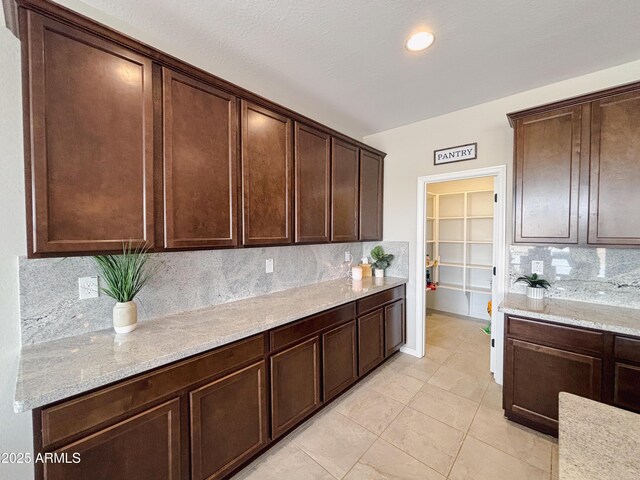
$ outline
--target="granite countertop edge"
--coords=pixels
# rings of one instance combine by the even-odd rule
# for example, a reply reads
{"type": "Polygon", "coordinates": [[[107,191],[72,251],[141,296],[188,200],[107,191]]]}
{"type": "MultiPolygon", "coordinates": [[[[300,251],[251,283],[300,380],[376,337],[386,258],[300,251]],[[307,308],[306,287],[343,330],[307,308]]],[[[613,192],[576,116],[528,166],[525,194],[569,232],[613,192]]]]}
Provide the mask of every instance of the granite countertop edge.
{"type": "MultiPolygon", "coordinates": [[[[528,297],[522,294],[508,293],[498,307],[499,311],[508,314],[524,316],[560,324],[594,329],[627,335],[640,336],[640,309],[553,298],[543,298],[542,307],[527,307],[528,297]]],[[[530,302],[535,305],[536,301],[530,302]]]]}
{"type": "MultiPolygon", "coordinates": [[[[266,323],[257,323],[246,328],[239,329],[229,334],[216,336],[182,349],[177,349],[147,360],[123,366],[114,370],[75,382],[63,381],[55,387],[39,392],[37,388],[24,386],[23,371],[23,361],[26,356],[57,343],[68,344],[76,340],[80,343],[88,341],[91,337],[98,336],[113,339],[116,334],[109,329],[23,347],[18,358],[18,369],[14,397],[13,408],[16,413],[25,412],[96,389],[199,354],[304,318],[408,283],[407,278],[384,277],[385,285],[370,285],[371,289],[360,292],[354,292],[348,299],[336,292],[336,298],[329,301],[320,301],[312,307],[279,317],[266,323]]],[[[184,312],[163,318],[140,322],[138,330],[148,330],[168,319],[188,322],[193,315],[215,314],[216,310],[240,305],[244,308],[252,308],[250,303],[256,303],[255,308],[259,308],[258,302],[269,297],[286,295],[288,293],[333,283],[339,286],[342,279],[322,282],[293,288],[259,296],[222,304],[191,312],[184,312]]]]}

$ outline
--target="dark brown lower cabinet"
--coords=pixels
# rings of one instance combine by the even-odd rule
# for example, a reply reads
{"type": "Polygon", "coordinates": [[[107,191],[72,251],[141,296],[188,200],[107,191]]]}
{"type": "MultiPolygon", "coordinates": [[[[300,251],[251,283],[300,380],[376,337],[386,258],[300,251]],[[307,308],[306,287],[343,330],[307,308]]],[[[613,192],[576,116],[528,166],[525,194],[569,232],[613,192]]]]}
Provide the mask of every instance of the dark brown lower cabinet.
{"type": "Polygon", "coordinates": [[[359,367],[359,375],[363,375],[374,368],[383,361],[385,356],[384,339],[384,314],[383,309],[380,309],[358,318],[358,345],[359,367]]]}
{"type": "Polygon", "coordinates": [[[399,350],[401,346],[405,343],[405,329],[404,314],[405,304],[404,300],[401,300],[385,307],[384,311],[385,327],[385,356],[387,357],[399,350]]]}
{"type": "Polygon", "coordinates": [[[562,325],[526,318],[521,318],[507,315],[505,326],[505,343],[503,399],[506,416],[512,420],[548,434],[558,435],[558,392],[567,392],[629,410],[640,412],[640,339],[597,330],[562,325]]]}
{"type": "Polygon", "coordinates": [[[356,322],[353,320],[332,330],[322,335],[323,363],[323,385],[324,389],[323,396],[324,401],[328,401],[356,381],[358,376],[356,346],[356,322]]]}
{"type": "Polygon", "coordinates": [[[268,437],[266,390],[266,369],[264,360],[259,362],[190,392],[192,480],[219,479],[267,445],[268,437]]]}
{"type": "Polygon", "coordinates": [[[288,349],[271,357],[271,391],[272,413],[272,438],[277,438],[320,406],[320,337],[314,337],[309,340],[288,349]]]}
{"type": "Polygon", "coordinates": [[[240,468],[325,405],[346,391],[363,375],[371,371],[399,348],[404,340],[404,285],[296,321],[82,395],[33,410],[35,453],[64,454],[73,462],[74,454],[80,454],[80,463],[39,463],[35,465],[36,480],[110,480],[114,479],[141,480],[205,480],[229,478],[240,468]]]}
{"type": "Polygon", "coordinates": [[[510,413],[540,425],[550,433],[556,433],[558,426],[558,392],[567,392],[595,400],[601,400],[602,361],[598,358],[512,339],[507,339],[506,350],[506,363],[511,366],[504,380],[504,394],[510,413]]]}
{"type": "Polygon", "coordinates": [[[54,451],[53,454],[66,454],[67,462],[48,462],[44,464],[44,479],[49,480],[112,480],[118,478],[133,480],[177,480],[181,478],[180,469],[181,460],[180,423],[180,399],[176,398],[95,433],[54,451]],[[79,463],[73,463],[75,457],[80,459],[79,463]]]}
{"type": "Polygon", "coordinates": [[[616,362],[615,366],[614,389],[614,405],[638,412],[640,412],[640,366],[634,366],[616,362]]]}

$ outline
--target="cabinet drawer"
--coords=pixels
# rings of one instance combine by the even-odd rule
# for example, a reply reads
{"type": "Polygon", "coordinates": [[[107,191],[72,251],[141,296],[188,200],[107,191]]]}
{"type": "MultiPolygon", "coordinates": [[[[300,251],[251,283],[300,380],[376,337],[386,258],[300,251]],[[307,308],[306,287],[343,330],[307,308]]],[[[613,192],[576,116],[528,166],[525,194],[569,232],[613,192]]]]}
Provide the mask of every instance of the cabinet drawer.
{"type": "Polygon", "coordinates": [[[43,448],[70,438],[85,431],[89,431],[125,417],[148,404],[159,400],[185,388],[220,374],[226,373],[238,366],[265,355],[264,335],[258,335],[253,337],[182,362],[97,391],[45,409],[41,410],[42,432],[42,444],[43,448]]]}
{"type": "Polygon", "coordinates": [[[297,341],[327,329],[345,321],[355,318],[355,306],[353,302],[337,308],[279,328],[271,331],[271,349],[276,350],[289,345],[297,341]]]}
{"type": "Polygon", "coordinates": [[[615,355],[616,359],[624,360],[639,363],[640,365],[640,339],[637,339],[628,337],[616,336],[614,342],[615,355]]]}
{"type": "Polygon", "coordinates": [[[357,311],[358,315],[374,310],[387,303],[389,303],[399,299],[404,298],[404,285],[402,285],[370,296],[357,301],[357,311]]]}
{"type": "Polygon", "coordinates": [[[573,351],[599,356],[602,356],[604,345],[604,336],[602,332],[545,323],[538,321],[508,316],[507,319],[507,336],[539,344],[552,346],[573,351]]]}

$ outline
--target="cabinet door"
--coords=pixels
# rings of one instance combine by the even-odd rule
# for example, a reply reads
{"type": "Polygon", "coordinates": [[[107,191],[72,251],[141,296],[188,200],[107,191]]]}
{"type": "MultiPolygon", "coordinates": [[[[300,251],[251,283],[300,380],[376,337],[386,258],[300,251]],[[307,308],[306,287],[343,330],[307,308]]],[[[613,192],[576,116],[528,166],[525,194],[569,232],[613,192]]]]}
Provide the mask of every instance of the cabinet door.
{"type": "Polygon", "coordinates": [[[121,251],[123,240],[153,243],[153,139],[152,66],[150,60],[116,44],[28,11],[28,60],[29,76],[27,125],[31,136],[27,142],[26,167],[27,188],[28,228],[29,254],[73,252],[121,251]]]}
{"type": "Polygon", "coordinates": [[[640,145],[640,92],[635,92],[592,102],[590,173],[588,244],[601,244],[640,245],[640,217],[637,213],[637,207],[640,203],[640,163],[639,159],[640,145]]]}
{"type": "Polygon", "coordinates": [[[164,68],[163,73],[164,166],[165,234],[165,248],[232,246],[237,245],[237,118],[235,97],[196,80],[164,68]]]}
{"type": "Polygon", "coordinates": [[[346,242],[358,240],[358,216],[359,194],[358,190],[359,176],[359,150],[356,146],[337,139],[332,138],[332,226],[331,240],[335,242],[346,242]]]}
{"type": "Polygon", "coordinates": [[[385,356],[388,356],[399,350],[401,346],[405,343],[405,305],[404,301],[400,301],[385,307],[384,311],[385,329],[385,356]]]}
{"type": "Polygon", "coordinates": [[[291,219],[292,215],[291,204],[292,193],[291,120],[272,111],[242,100],[242,181],[243,203],[243,244],[248,245],[291,243],[291,219]]]}
{"type": "Polygon", "coordinates": [[[515,193],[514,197],[515,243],[526,243],[578,244],[578,206],[581,135],[581,106],[565,108],[519,120],[516,124],[515,153],[515,193]]]}
{"type": "Polygon", "coordinates": [[[312,413],[320,404],[320,368],[319,337],[315,337],[307,341],[290,348],[271,357],[272,433],[273,438],[277,438],[289,429],[312,413]]]}
{"type": "Polygon", "coordinates": [[[52,453],[66,456],[70,463],[56,463],[48,462],[44,464],[44,480],[111,480],[121,478],[131,480],[178,480],[180,476],[181,447],[180,442],[180,399],[174,399],[73,443],[57,450],[52,453]],[[73,454],[79,454],[80,461],[73,464],[73,454]]]}
{"type": "Polygon", "coordinates": [[[218,479],[251,457],[265,445],[268,439],[266,386],[265,379],[265,362],[261,361],[202,387],[190,393],[191,423],[191,445],[192,479],[218,479]]]}
{"type": "Polygon", "coordinates": [[[323,379],[324,401],[327,401],[332,398],[352,384],[356,380],[358,375],[357,366],[356,343],[356,322],[353,320],[322,335],[323,351],[323,379]]]}
{"type": "Polygon", "coordinates": [[[623,363],[615,362],[614,389],[614,405],[635,411],[640,412],[640,367],[623,363]]]}
{"type": "Polygon", "coordinates": [[[309,242],[328,242],[330,238],[330,178],[331,174],[330,139],[329,135],[321,131],[296,122],[295,128],[295,240],[300,243],[309,242]]]}
{"type": "Polygon", "coordinates": [[[379,155],[361,149],[360,161],[359,214],[359,240],[382,240],[383,180],[383,157],[379,155]]]}
{"type": "Polygon", "coordinates": [[[384,342],[384,316],[383,309],[380,309],[358,318],[358,341],[359,363],[359,375],[365,374],[383,361],[385,353],[384,342]]]}
{"type": "Polygon", "coordinates": [[[562,391],[600,401],[601,394],[602,363],[600,359],[593,357],[508,338],[506,342],[505,353],[504,401],[507,414],[512,413],[545,432],[557,434],[558,422],[558,394],[562,391]]]}

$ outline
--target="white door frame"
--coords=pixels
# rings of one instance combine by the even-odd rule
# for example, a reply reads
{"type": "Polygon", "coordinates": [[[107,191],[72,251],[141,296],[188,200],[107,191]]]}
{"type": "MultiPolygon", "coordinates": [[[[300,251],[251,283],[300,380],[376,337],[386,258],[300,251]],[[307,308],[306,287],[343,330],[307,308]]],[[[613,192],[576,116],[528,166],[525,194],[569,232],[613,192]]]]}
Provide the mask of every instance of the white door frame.
{"type": "Polygon", "coordinates": [[[494,263],[496,274],[493,278],[492,297],[493,312],[492,317],[492,344],[490,360],[490,368],[493,373],[497,383],[502,384],[503,368],[503,329],[504,325],[503,316],[497,309],[505,294],[506,276],[506,165],[418,177],[417,185],[417,243],[416,266],[416,354],[421,358],[425,353],[425,341],[426,281],[424,272],[426,223],[426,193],[428,184],[490,176],[494,176],[494,191],[497,195],[497,202],[495,206],[493,239],[494,263]]]}

